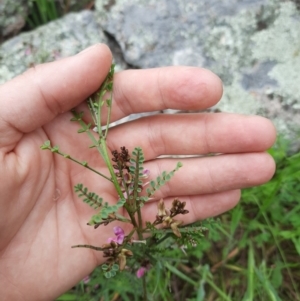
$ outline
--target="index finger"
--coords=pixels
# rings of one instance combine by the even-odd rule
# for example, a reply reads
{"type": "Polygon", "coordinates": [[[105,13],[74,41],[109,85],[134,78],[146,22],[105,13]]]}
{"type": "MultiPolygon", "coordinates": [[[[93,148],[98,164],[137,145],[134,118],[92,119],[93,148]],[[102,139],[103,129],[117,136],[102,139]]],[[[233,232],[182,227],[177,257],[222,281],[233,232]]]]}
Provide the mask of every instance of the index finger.
{"type": "Polygon", "coordinates": [[[115,74],[114,81],[112,120],[117,120],[131,114],[145,112],[157,111],[167,109],[190,110],[198,110],[205,109],[214,105],[221,99],[223,89],[222,83],[219,77],[210,71],[202,68],[177,66],[175,67],[168,67],[140,70],[127,70],[115,74]]]}

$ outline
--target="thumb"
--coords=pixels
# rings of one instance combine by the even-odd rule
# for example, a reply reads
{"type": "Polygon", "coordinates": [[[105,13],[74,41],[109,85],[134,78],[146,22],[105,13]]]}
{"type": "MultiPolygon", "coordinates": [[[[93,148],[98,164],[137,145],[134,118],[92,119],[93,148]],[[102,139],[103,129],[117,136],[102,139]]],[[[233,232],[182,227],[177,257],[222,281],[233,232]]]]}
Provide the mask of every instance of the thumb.
{"type": "Polygon", "coordinates": [[[76,106],[91,94],[95,92],[105,78],[110,68],[112,57],[111,53],[107,46],[103,44],[97,44],[74,56],[50,63],[42,64],[30,69],[23,74],[0,86],[0,148],[6,152],[11,151],[24,134],[32,131],[48,123],[58,115],[76,106]]]}

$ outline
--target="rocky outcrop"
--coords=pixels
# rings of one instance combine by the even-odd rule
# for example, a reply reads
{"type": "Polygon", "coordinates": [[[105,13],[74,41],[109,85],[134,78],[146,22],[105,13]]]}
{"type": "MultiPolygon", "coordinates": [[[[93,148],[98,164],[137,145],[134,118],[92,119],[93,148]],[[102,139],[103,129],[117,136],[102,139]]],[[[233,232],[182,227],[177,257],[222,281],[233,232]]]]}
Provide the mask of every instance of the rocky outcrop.
{"type": "Polygon", "coordinates": [[[272,119],[280,132],[299,142],[300,116],[300,90],[298,86],[300,82],[300,11],[294,2],[274,0],[226,0],[222,1],[212,0],[199,1],[195,0],[96,0],[96,11],[83,11],[71,14],[28,33],[24,33],[3,43],[0,48],[0,82],[3,82],[24,71],[33,64],[54,60],[65,56],[74,54],[86,47],[97,42],[104,42],[111,46],[119,69],[124,69],[129,67],[144,68],[171,65],[189,65],[209,68],[221,77],[224,83],[224,96],[216,108],[224,111],[263,115],[272,119]]]}

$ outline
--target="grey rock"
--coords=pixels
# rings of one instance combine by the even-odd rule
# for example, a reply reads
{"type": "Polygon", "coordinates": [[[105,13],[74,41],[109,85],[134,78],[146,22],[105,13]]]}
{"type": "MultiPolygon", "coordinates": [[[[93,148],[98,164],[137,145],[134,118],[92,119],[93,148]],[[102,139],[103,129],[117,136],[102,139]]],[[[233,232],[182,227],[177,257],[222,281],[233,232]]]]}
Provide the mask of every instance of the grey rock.
{"type": "Polygon", "coordinates": [[[279,95],[285,99],[287,104],[291,105],[295,109],[300,109],[300,106],[291,104],[297,99],[300,103],[300,91],[299,87],[300,73],[300,12],[295,9],[295,5],[291,2],[286,2],[288,3],[281,4],[277,13],[277,17],[271,26],[266,30],[256,33],[252,38],[255,44],[253,51],[253,57],[258,60],[263,61],[272,60],[278,63],[267,73],[269,77],[277,81],[278,84],[275,93],[279,95]]]}
{"type": "MultiPolygon", "coordinates": [[[[31,32],[21,34],[3,43],[0,48],[0,84],[23,72],[33,65],[55,60],[78,53],[85,48],[96,43],[109,43],[101,28],[95,19],[93,11],[86,11],[78,13],[73,13],[69,14],[63,18],[42,26],[31,32]]],[[[120,59],[119,69],[121,63],[120,59]]]]}
{"type": "MultiPolygon", "coordinates": [[[[220,2],[216,0],[202,1],[194,0],[190,1],[176,0],[151,1],[137,0],[117,0],[114,5],[105,10],[108,1],[98,0],[96,4],[100,22],[108,32],[114,36],[122,48],[126,61],[130,64],[144,68],[178,64],[195,65],[211,65],[211,61],[219,54],[208,51],[209,45],[218,43],[223,48],[230,48],[234,51],[247,48],[249,42],[245,40],[241,41],[238,46],[235,42],[235,36],[241,31],[240,24],[244,20],[238,20],[234,23],[230,20],[243,10],[248,9],[248,15],[243,15],[240,19],[247,18],[247,28],[242,30],[252,33],[256,31],[256,22],[255,15],[260,11],[260,5],[267,1],[239,1],[229,0],[220,2]]],[[[223,60],[224,68],[227,68],[226,60],[223,60]]]]}
{"type": "Polygon", "coordinates": [[[241,82],[242,86],[245,90],[258,90],[262,89],[266,86],[274,86],[278,87],[278,85],[277,81],[270,77],[266,76],[273,68],[276,64],[276,62],[271,61],[267,61],[257,64],[250,69],[249,72],[246,71],[243,73],[241,82]]]}
{"type": "Polygon", "coordinates": [[[191,65],[209,68],[221,77],[224,83],[224,94],[221,101],[216,107],[223,111],[251,114],[260,114],[272,119],[280,132],[286,134],[292,139],[299,138],[300,120],[300,89],[298,88],[300,80],[300,13],[293,2],[288,1],[270,0],[249,1],[227,0],[222,1],[212,0],[208,1],[188,0],[164,0],[160,1],[150,0],[96,0],[96,6],[98,18],[105,30],[115,37],[123,52],[125,60],[130,64],[140,68],[154,67],[168,65],[191,65]]]}
{"type": "Polygon", "coordinates": [[[25,22],[28,12],[28,1],[24,0],[1,0],[0,3],[0,41],[9,36],[17,34],[25,24],[25,22]]]}

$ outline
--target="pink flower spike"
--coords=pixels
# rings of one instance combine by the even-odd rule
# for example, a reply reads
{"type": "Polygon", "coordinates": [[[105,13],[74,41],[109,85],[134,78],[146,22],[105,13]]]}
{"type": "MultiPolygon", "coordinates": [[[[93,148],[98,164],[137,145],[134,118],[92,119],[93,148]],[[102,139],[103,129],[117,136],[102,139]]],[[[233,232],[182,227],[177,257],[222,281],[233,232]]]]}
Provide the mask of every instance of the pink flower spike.
{"type": "Polygon", "coordinates": [[[143,266],[139,268],[136,273],[137,278],[142,278],[147,270],[145,266],[144,268],[143,266]]]}

